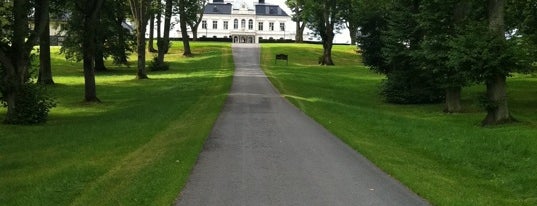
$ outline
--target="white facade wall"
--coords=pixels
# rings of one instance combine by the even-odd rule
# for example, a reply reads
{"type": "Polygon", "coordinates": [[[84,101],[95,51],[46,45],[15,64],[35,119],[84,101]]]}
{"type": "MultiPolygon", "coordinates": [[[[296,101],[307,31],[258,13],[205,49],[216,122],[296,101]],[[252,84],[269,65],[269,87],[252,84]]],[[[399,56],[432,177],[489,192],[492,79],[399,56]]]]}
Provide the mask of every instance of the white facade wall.
{"type": "Polygon", "coordinates": [[[236,36],[245,36],[248,38],[253,37],[255,42],[252,43],[259,43],[259,38],[266,39],[290,39],[294,40],[294,23],[289,16],[266,16],[256,15],[252,9],[240,9],[238,10],[233,10],[231,15],[213,14],[205,14],[202,21],[206,22],[207,27],[205,28],[201,24],[198,29],[198,38],[203,37],[211,38],[215,37],[220,38],[232,38],[236,36]],[[217,21],[217,29],[214,29],[213,25],[213,21],[217,21]],[[228,21],[228,29],[224,28],[224,22],[228,21]],[[236,19],[239,27],[235,28],[235,21],[236,19]],[[262,22],[262,29],[259,28],[259,23],[262,22]],[[273,28],[269,28],[272,22],[273,28]],[[282,30],[280,23],[284,25],[282,30]],[[252,24],[250,28],[250,20],[252,24]]]}

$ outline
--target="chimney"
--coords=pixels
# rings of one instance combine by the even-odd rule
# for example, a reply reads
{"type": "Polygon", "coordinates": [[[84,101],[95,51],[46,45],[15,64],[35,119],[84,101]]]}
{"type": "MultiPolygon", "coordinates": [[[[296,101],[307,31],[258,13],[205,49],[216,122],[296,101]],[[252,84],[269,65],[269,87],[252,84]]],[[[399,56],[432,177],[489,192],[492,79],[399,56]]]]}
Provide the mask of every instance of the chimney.
{"type": "Polygon", "coordinates": [[[265,0],[259,0],[259,4],[265,4],[265,0]]]}

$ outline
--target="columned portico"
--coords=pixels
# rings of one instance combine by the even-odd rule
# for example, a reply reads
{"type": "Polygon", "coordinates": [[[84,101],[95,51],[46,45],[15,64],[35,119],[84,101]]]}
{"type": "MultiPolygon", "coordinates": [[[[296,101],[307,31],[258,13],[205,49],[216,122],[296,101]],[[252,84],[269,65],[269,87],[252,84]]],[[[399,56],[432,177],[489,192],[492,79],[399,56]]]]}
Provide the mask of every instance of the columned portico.
{"type": "Polygon", "coordinates": [[[256,37],[255,33],[232,33],[231,35],[232,39],[232,43],[245,43],[250,44],[259,43],[256,37]]]}

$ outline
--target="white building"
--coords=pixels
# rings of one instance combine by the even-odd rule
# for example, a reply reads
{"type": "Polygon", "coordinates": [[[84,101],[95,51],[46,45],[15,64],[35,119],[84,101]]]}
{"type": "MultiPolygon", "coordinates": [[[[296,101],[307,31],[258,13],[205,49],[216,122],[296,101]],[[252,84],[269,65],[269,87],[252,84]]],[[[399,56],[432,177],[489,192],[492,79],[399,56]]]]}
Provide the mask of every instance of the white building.
{"type": "Polygon", "coordinates": [[[206,5],[201,25],[198,29],[198,36],[210,38],[231,38],[233,43],[259,43],[259,39],[294,39],[294,30],[289,31],[288,27],[294,24],[290,16],[278,5],[265,4],[265,0],[214,0],[206,5]]]}

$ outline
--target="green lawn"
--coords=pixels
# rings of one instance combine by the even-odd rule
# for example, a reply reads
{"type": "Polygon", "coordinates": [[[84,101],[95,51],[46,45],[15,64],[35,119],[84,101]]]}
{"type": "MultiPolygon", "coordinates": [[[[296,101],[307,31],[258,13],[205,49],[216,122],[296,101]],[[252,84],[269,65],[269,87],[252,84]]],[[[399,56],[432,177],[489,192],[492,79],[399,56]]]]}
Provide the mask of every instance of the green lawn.
{"type": "MultiPolygon", "coordinates": [[[[189,174],[221,108],[231,84],[233,67],[230,45],[223,43],[192,43],[194,58],[182,58],[182,43],[174,42],[166,61],[171,63],[170,71],[149,73],[150,80],[135,80],[135,58],[133,54],[130,68],[110,66],[111,71],[97,75],[97,93],[103,104],[83,104],[83,81],[81,63],[66,62],[57,52],[58,48],[53,49],[53,69],[56,85],[48,89],[57,98],[58,106],[51,111],[48,123],[35,126],[20,126],[0,125],[0,205],[171,205],[186,182],[189,174]]],[[[0,120],[5,117],[6,109],[0,108],[0,120]]],[[[148,54],[147,59],[152,59],[152,54],[148,54]]]]}
{"type": "Polygon", "coordinates": [[[521,123],[485,128],[479,126],[480,120],[486,116],[478,107],[477,95],[485,89],[480,85],[464,89],[463,101],[466,113],[449,115],[442,113],[443,105],[396,105],[384,103],[378,94],[380,82],[384,77],[370,71],[361,64],[360,58],[351,46],[335,46],[333,57],[337,66],[327,67],[316,65],[318,56],[322,53],[321,45],[263,44],[262,49],[262,67],[275,85],[286,98],[391,175],[398,179],[414,191],[435,205],[537,205],[537,76],[516,74],[509,79],[509,102],[512,113],[521,123]],[[289,53],[289,67],[282,63],[274,64],[274,56],[278,53],[289,53]]]}

